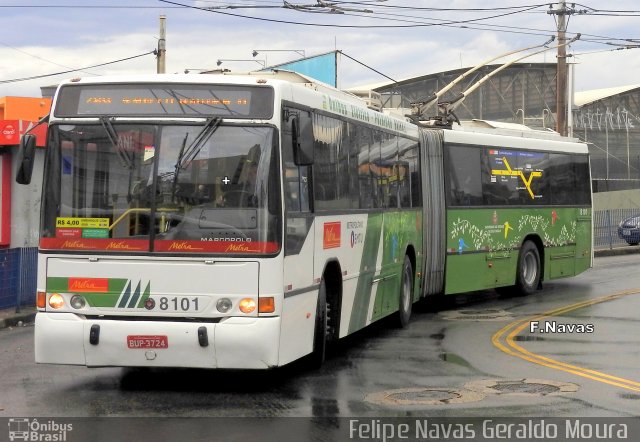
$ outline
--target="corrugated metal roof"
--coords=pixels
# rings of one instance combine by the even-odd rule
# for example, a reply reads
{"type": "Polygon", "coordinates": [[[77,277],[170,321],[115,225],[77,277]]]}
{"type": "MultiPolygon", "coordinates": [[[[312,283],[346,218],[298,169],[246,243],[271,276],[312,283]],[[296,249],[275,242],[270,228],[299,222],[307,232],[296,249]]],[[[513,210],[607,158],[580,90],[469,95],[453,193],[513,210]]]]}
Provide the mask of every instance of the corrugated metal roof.
{"type": "Polygon", "coordinates": [[[636,85],[631,85],[607,88],[584,91],[579,92],[575,92],[575,105],[579,107],[583,106],[602,99],[627,92],[640,88],[640,84],[634,84],[636,85]]]}

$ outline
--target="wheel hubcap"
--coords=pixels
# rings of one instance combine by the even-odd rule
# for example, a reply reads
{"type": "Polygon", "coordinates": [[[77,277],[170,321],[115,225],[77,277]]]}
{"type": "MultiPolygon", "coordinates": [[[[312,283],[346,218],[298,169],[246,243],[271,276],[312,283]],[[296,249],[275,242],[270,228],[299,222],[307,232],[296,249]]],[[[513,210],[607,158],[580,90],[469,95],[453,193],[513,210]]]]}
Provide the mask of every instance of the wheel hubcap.
{"type": "Polygon", "coordinates": [[[403,309],[405,312],[409,309],[411,301],[411,282],[410,280],[411,276],[409,271],[406,268],[405,270],[403,288],[403,309]]]}
{"type": "Polygon", "coordinates": [[[534,254],[530,252],[525,255],[523,261],[523,278],[526,284],[530,286],[534,283],[537,275],[537,261],[534,254]]]}

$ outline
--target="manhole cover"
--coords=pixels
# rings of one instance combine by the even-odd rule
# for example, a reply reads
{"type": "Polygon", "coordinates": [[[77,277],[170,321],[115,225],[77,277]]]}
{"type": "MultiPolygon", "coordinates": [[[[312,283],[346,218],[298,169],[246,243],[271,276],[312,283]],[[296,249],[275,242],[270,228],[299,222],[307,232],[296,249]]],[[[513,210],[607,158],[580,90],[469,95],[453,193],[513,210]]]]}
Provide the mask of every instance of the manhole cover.
{"type": "Polygon", "coordinates": [[[479,401],[483,399],[484,395],[478,392],[461,389],[454,389],[430,387],[423,387],[419,388],[410,388],[384,391],[370,394],[365,397],[365,401],[382,405],[403,406],[430,405],[441,405],[462,403],[479,401]]]}
{"type": "Polygon", "coordinates": [[[519,395],[544,396],[575,392],[579,389],[578,385],[571,383],[566,383],[554,381],[537,379],[521,379],[517,380],[486,380],[476,381],[465,384],[465,388],[485,394],[495,394],[504,395],[506,394],[519,395]]]}
{"type": "Polygon", "coordinates": [[[453,391],[435,390],[425,389],[422,390],[406,392],[392,393],[387,398],[393,401],[434,401],[446,402],[462,397],[459,393],[453,391]]]}
{"type": "Polygon", "coordinates": [[[491,388],[500,392],[501,393],[518,393],[541,394],[543,395],[553,393],[559,392],[560,388],[558,386],[541,383],[534,383],[512,382],[508,381],[506,382],[499,382],[491,388]]]}
{"type": "Polygon", "coordinates": [[[469,309],[467,310],[455,310],[440,312],[440,316],[448,320],[457,320],[480,321],[499,321],[511,319],[512,315],[507,311],[500,309],[486,309],[482,310],[474,309],[469,309]]]}

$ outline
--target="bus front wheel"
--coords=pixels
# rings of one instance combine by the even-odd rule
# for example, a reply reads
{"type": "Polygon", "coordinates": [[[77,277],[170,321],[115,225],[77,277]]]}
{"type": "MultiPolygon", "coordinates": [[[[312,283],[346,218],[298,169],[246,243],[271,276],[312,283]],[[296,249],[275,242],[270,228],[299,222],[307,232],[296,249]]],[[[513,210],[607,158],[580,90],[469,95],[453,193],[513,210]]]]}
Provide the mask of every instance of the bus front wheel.
{"type": "Polygon", "coordinates": [[[541,263],[539,250],[535,244],[531,241],[525,241],[520,251],[518,259],[516,281],[516,289],[522,294],[529,295],[535,292],[539,285],[541,276],[541,263]]]}
{"type": "Polygon", "coordinates": [[[408,256],[405,256],[402,271],[400,291],[399,302],[399,325],[401,328],[405,328],[409,322],[412,310],[413,298],[413,270],[411,262],[408,256]]]}

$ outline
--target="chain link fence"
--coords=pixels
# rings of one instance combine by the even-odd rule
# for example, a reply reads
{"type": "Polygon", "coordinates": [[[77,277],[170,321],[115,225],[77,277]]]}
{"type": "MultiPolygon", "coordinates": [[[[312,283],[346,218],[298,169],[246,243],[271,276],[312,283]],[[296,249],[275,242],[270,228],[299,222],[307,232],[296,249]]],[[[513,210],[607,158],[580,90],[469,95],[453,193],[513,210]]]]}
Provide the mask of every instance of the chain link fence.
{"type": "Polygon", "coordinates": [[[612,248],[622,246],[628,245],[624,240],[618,237],[618,226],[621,221],[627,218],[640,215],[640,209],[614,209],[608,210],[594,211],[593,223],[594,233],[594,249],[612,248]]]}

